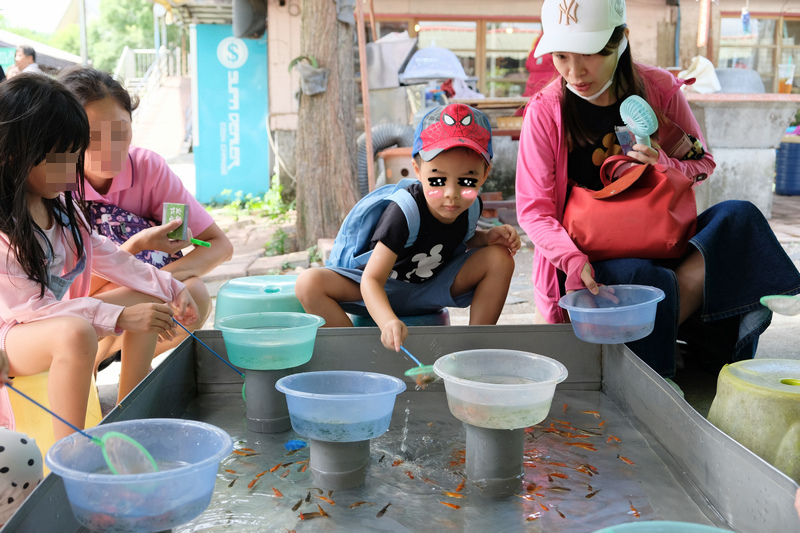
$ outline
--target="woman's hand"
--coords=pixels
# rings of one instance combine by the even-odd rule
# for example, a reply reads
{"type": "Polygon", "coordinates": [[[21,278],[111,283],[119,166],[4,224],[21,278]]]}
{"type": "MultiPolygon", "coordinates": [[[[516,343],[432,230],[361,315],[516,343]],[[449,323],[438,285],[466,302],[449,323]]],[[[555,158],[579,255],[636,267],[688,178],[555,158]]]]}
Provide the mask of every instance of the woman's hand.
{"type": "Polygon", "coordinates": [[[160,335],[174,328],[175,326],[172,319],[173,313],[172,307],[168,304],[162,303],[141,303],[124,308],[117,320],[117,326],[121,329],[135,333],[157,333],[160,335]]]}
{"type": "Polygon", "coordinates": [[[487,235],[487,241],[489,245],[497,244],[507,247],[512,256],[514,256],[521,246],[521,240],[516,230],[512,226],[505,224],[507,225],[496,226],[488,230],[487,235]]]}
{"type": "Polygon", "coordinates": [[[134,255],[145,250],[155,250],[165,252],[171,255],[189,246],[192,237],[191,230],[187,231],[187,240],[173,240],[168,238],[167,234],[171,231],[179,227],[182,222],[179,218],[165,224],[145,229],[134,235],[120,247],[134,255]]]}
{"type": "Polygon", "coordinates": [[[176,312],[175,315],[175,319],[179,320],[184,326],[192,325],[199,320],[199,311],[188,289],[184,288],[175,298],[172,305],[176,312]]]}
{"type": "Polygon", "coordinates": [[[633,150],[627,153],[627,155],[645,164],[657,164],[659,156],[658,150],[652,147],[641,144],[635,144],[632,146],[633,150]]]}
{"type": "MultiPolygon", "coordinates": [[[[593,277],[593,270],[590,263],[588,262],[584,264],[581,270],[580,276],[582,281],[586,287],[591,293],[595,295],[599,294],[599,286],[593,277]]],[[[566,291],[569,293],[574,291],[566,291]]]]}
{"type": "Polygon", "coordinates": [[[407,337],[408,333],[407,327],[400,319],[394,319],[387,322],[381,329],[381,341],[385,348],[399,352],[401,346],[407,337]]]}

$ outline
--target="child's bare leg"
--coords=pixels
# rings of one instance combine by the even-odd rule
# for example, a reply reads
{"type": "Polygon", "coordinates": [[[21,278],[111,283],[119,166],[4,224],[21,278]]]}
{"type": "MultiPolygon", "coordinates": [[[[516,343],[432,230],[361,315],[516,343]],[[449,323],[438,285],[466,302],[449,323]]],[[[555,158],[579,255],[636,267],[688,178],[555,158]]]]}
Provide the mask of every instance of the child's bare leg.
{"type": "Polygon", "coordinates": [[[295,285],[295,293],[304,309],[307,313],[321,316],[326,322],[324,327],[353,327],[352,322],[347,314],[338,303],[362,300],[359,284],[330,270],[321,268],[311,268],[300,273],[295,285]]]}
{"type": "Polygon", "coordinates": [[[456,296],[475,290],[470,310],[470,325],[495,325],[503,308],[515,267],[514,259],[506,247],[497,245],[490,245],[479,249],[471,255],[457,275],[451,288],[451,295],[456,296]]]}
{"type": "MultiPolygon", "coordinates": [[[[9,376],[29,376],[49,370],[48,387],[48,398],[52,410],[67,421],[82,429],[85,423],[93,361],[97,348],[97,334],[89,321],[76,317],[57,317],[25,324],[18,324],[10,329],[6,338],[6,349],[10,363],[9,376]]],[[[73,429],[54,418],[53,422],[54,436],[58,439],[74,433],[73,429]]]]}
{"type": "MultiPolygon", "coordinates": [[[[126,397],[147,375],[154,355],[159,333],[134,333],[126,330],[120,337],[121,341],[122,362],[117,403],[126,397]]],[[[149,302],[161,302],[157,298],[125,288],[118,288],[95,295],[95,297],[107,303],[126,306],[149,302]]]]}

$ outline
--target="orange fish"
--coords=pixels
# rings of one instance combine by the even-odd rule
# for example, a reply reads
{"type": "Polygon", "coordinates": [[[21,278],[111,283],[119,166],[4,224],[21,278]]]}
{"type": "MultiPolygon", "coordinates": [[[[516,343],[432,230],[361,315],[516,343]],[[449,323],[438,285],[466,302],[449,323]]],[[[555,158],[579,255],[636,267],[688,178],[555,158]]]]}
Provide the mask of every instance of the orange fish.
{"type": "Polygon", "coordinates": [[[414,476],[410,471],[406,470],[405,473],[409,478],[413,480],[414,478],[414,476]]]}
{"type": "Polygon", "coordinates": [[[596,449],[592,444],[580,442],[566,442],[565,445],[578,447],[591,451],[597,451],[596,449]]]}
{"type": "Polygon", "coordinates": [[[550,463],[546,463],[546,464],[554,466],[567,467],[567,464],[558,462],[548,462],[550,463]]]}
{"type": "Polygon", "coordinates": [[[233,453],[237,455],[247,457],[255,455],[259,455],[260,454],[254,453],[249,453],[244,451],[238,450],[233,450],[233,453]]]}
{"type": "Polygon", "coordinates": [[[267,471],[270,472],[270,473],[275,471],[283,465],[283,463],[279,463],[267,471]]]}
{"type": "Polygon", "coordinates": [[[563,405],[562,411],[565,412],[567,410],[568,406],[567,402],[566,404],[565,402],[563,405]]]}
{"type": "Polygon", "coordinates": [[[248,452],[255,453],[255,450],[248,448],[241,448],[239,449],[248,452]]]}
{"type": "Polygon", "coordinates": [[[629,501],[630,505],[631,512],[627,513],[629,514],[633,514],[635,518],[636,517],[638,518],[640,517],[640,513],[636,510],[631,501],[629,501]]]}
{"type": "Polygon", "coordinates": [[[251,489],[252,489],[257,482],[258,480],[258,478],[254,478],[248,485],[248,488],[251,489]]]}
{"type": "Polygon", "coordinates": [[[319,511],[322,517],[328,517],[329,516],[327,512],[318,504],[317,503],[319,511]]]}
{"type": "Polygon", "coordinates": [[[585,411],[581,411],[581,413],[590,414],[592,414],[596,418],[600,418],[600,414],[598,411],[594,411],[589,410],[585,411]]]}
{"type": "Polygon", "coordinates": [[[452,503],[439,501],[439,503],[454,509],[459,509],[462,508],[458,505],[452,503]]]}
{"type": "Polygon", "coordinates": [[[327,515],[324,515],[319,512],[313,512],[309,513],[300,513],[299,518],[302,520],[309,520],[314,518],[326,516],[327,515]]]}
{"type": "Polygon", "coordinates": [[[540,502],[537,502],[544,511],[549,511],[549,508],[545,506],[545,505],[540,502]]]}
{"type": "Polygon", "coordinates": [[[463,478],[462,480],[457,487],[456,486],[455,492],[460,492],[465,486],[466,478],[463,478]]]}
{"type": "Polygon", "coordinates": [[[260,473],[255,476],[257,478],[259,478],[268,472],[269,471],[264,471],[260,473]]]}
{"type": "Polygon", "coordinates": [[[565,426],[569,426],[572,425],[568,422],[562,421],[563,420],[553,419],[554,421],[555,422],[565,426]]]}
{"type": "Polygon", "coordinates": [[[283,478],[287,477],[291,470],[287,469],[279,476],[282,478],[283,478]]]}
{"type": "Polygon", "coordinates": [[[331,505],[336,505],[334,501],[329,498],[322,496],[314,495],[314,497],[323,501],[331,505]]]}
{"type": "Polygon", "coordinates": [[[395,467],[403,463],[403,460],[398,459],[394,461],[393,460],[392,466],[395,467]]]}
{"type": "Polygon", "coordinates": [[[621,456],[618,454],[617,453],[617,457],[621,460],[627,464],[631,465],[635,465],[635,463],[626,457],[621,456]]]}
{"type": "Polygon", "coordinates": [[[236,471],[231,469],[227,469],[224,471],[230,473],[235,474],[236,472],[236,471]]]}
{"type": "Polygon", "coordinates": [[[464,498],[466,497],[462,494],[455,492],[448,492],[444,491],[446,492],[441,493],[449,497],[456,498],[464,498]]]}
{"type": "Polygon", "coordinates": [[[561,473],[551,473],[550,476],[557,477],[563,479],[569,479],[569,476],[565,474],[561,473]]]}
{"type": "Polygon", "coordinates": [[[541,514],[537,512],[528,516],[526,519],[526,521],[534,521],[538,519],[541,515],[541,514]]]}
{"type": "Polygon", "coordinates": [[[621,442],[621,440],[617,437],[613,435],[609,435],[607,442],[611,442],[612,440],[617,442],[621,442]]]}
{"type": "Polygon", "coordinates": [[[301,472],[305,472],[307,468],[309,463],[307,461],[301,468],[299,471],[301,472]]]}
{"type": "Polygon", "coordinates": [[[273,492],[275,497],[284,497],[284,496],[279,490],[274,487],[272,487],[273,492]]]}
{"type": "Polygon", "coordinates": [[[604,424],[605,426],[606,421],[604,420],[599,423],[598,427],[603,427],[604,424]]]}
{"type": "Polygon", "coordinates": [[[363,501],[359,501],[349,505],[349,508],[352,509],[358,507],[362,505],[367,505],[371,506],[376,505],[375,502],[363,501]]]}

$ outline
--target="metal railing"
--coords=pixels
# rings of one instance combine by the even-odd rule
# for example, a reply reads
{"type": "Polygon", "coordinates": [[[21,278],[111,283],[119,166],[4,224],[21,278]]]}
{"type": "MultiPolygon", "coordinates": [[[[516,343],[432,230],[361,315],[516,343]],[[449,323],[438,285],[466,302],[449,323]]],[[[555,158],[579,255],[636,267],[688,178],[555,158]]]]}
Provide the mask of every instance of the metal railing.
{"type": "MultiPolygon", "coordinates": [[[[162,78],[166,76],[176,75],[179,71],[180,54],[178,50],[169,51],[164,45],[157,51],[153,49],[132,49],[126,46],[123,50],[114,72],[113,77],[125,87],[134,99],[138,99],[140,107],[144,105],[155,90],[160,86],[162,78]]],[[[136,121],[138,107],[133,114],[133,120],[136,121]]]]}

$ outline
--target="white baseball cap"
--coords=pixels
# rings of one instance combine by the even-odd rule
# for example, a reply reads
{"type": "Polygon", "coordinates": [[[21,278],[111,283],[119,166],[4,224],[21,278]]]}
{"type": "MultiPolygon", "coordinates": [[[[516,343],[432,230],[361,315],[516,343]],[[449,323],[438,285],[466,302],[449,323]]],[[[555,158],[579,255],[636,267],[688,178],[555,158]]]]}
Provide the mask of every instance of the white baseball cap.
{"type": "Polygon", "coordinates": [[[541,13],[543,35],[536,48],[534,56],[537,58],[547,53],[558,52],[567,52],[585,54],[595,54],[602,50],[607,44],[615,28],[626,23],[626,7],[625,0],[544,0],[541,13]]]}

